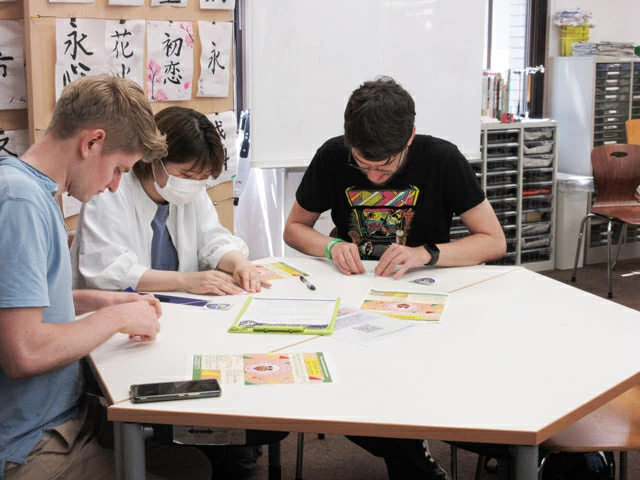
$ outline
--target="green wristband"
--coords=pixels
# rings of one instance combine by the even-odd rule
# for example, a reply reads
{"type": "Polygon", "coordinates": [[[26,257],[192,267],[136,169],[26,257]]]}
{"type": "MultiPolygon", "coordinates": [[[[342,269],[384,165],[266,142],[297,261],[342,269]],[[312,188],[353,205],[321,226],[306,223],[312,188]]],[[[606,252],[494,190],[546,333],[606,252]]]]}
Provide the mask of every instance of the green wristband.
{"type": "Polygon", "coordinates": [[[331,254],[331,250],[336,243],[343,242],[343,240],[339,238],[334,238],[328,242],[325,248],[325,255],[327,259],[332,260],[331,254]]]}

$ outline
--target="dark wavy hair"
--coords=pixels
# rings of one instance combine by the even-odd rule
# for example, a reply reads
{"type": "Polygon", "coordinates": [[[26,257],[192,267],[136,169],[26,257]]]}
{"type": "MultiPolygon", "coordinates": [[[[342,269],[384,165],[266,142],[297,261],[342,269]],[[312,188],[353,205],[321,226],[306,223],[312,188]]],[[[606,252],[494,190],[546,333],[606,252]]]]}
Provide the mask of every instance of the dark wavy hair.
{"type": "Polygon", "coordinates": [[[344,141],[347,148],[355,148],[368,161],[382,161],[402,151],[405,147],[412,133],[415,122],[415,103],[409,93],[391,77],[381,76],[372,81],[365,82],[351,94],[344,113],[344,141]]]}

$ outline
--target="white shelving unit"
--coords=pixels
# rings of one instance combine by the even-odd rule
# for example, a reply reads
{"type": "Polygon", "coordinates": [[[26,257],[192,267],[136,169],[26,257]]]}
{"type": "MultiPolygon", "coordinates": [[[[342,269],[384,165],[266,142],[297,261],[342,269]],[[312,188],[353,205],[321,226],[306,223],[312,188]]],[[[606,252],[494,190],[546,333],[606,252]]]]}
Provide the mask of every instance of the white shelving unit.
{"type": "MultiPolygon", "coordinates": [[[[552,59],[551,78],[551,115],[563,125],[558,138],[558,170],[564,173],[592,176],[590,155],[593,148],[605,144],[626,143],[625,120],[632,118],[640,118],[640,57],[557,57],[552,59]]],[[[585,263],[597,263],[606,261],[606,223],[594,219],[587,231],[585,254],[585,263]]],[[[640,256],[640,228],[629,226],[620,254],[620,258],[632,258],[640,256]]],[[[614,229],[613,241],[617,243],[619,239],[620,229],[614,229]]]]}
{"type": "MultiPolygon", "coordinates": [[[[504,230],[507,241],[507,253],[502,259],[490,263],[508,265],[522,265],[535,271],[554,269],[553,239],[555,235],[556,183],[557,150],[556,145],[557,124],[553,121],[532,120],[513,124],[488,124],[481,127],[481,159],[470,162],[504,230]]],[[[451,232],[452,240],[469,235],[459,217],[454,217],[451,232]]]]}

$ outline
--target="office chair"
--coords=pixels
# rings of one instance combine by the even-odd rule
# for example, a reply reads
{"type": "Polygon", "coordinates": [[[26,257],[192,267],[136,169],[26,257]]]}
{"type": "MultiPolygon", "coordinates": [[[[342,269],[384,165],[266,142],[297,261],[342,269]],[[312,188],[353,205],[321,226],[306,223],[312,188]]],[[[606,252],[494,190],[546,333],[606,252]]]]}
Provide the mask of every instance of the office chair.
{"type": "Polygon", "coordinates": [[[640,119],[630,119],[632,120],[627,120],[625,125],[626,127],[627,143],[630,144],[640,145],[640,119]]]}
{"type": "Polygon", "coordinates": [[[628,224],[640,225],[640,204],[635,197],[636,189],[640,184],[640,145],[613,144],[600,146],[593,149],[591,155],[592,169],[596,186],[597,196],[590,212],[582,220],[580,227],[573,272],[571,281],[576,283],[578,261],[587,221],[591,218],[598,218],[607,221],[608,287],[608,298],[613,298],[611,273],[616,263],[622,241],[626,235],[628,224]],[[612,239],[612,227],[614,223],[622,225],[615,260],[612,261],[611,247],[612,239]]]}

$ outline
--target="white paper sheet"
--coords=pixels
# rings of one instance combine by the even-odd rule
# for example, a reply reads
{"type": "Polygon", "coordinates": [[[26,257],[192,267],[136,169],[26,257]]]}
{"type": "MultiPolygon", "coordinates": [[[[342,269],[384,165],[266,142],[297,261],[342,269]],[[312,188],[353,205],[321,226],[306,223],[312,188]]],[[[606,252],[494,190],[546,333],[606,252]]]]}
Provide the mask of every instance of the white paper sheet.
{"type": "Polygon", "coordinates": [[[27,107],[26,88],[26,80],[24,54],[24,32],[22,20],[0,20],[0,109],[23,109],[27,107]]]}
{"type": "Polygon", "coordinates": [[[367,346],[385,339],[396,333],[416,326],[416,324],[408,321],[389,317],[384,315],[366,312],[357,311],[344,315],[340,315],[337,319],[333,334],[333,337],[349,342],[367,346]]]}
{"type": "Polygon", "coordinates": [[[28,131],[26,130],[10,130],[4,131],[0,130],[0,155],[7,155],[20,156],[29,148],[29,142],[28,131]]]}
{"type": "Polygon", "coordinates": [[[60,97],[63,87],[82,76],[89,76],[108,72],[107,63],[107,57],[105,49],[105,35],[106,21],[94,19],[57,18],[56,23],[56,60],[55,75],[56,99],[60,97]]]}
{"type": "Polygon", "coordinates": [[[151,2],[151,6],[153,7],[164,6],[185,7],[187,6],[187,0],[152,0],[151,2]]]}
{"type": "Polygon", "coordinates": [[[147,68],[146,72],[148,97],[150,101],[179,101],[191,99],[191,87],[193,79],[193,56],[194,40],[192,22],[147,21],[147,68]]]}
{"type": "Polygon", "coordinates": [[[122,78],[127,78],[135,82],[142,87],[144,87],[144,56],[145,24],[145,20],[131,20],[123,21],[111,20],[106,23],[105,47],[108,58],[108,65],[110,70],[113,74],[122,78]]]}
{"type": "Polygon", "coordinates": [[[108,4],[110,5],[117,6],[144,6],[144,0],[109,0],[108,4]]]}
{"type": "Polygon", "coordinates": [[[336,299],[280,298],[254,298],[250,301],[249,305],[243,313],[238,325],[246,327],[255,325],[280,326],[315,326],[315,328],[327,328],[331,323],[336,305],[336,299]]]}
{"type": "Polygon", "coordinates": [[[232,41],[232,22],[198,22],[199,33],[202,49],[200,59],[201,74],[198,82],[197,97],[227,97],[229,93],[230,70],[232,41]]]}
{"type": "Polygon", "coordinates": [[[225,159],[223,170],[220,176],[216,180],[211,179],[206,183],[208,187],[231,180],[235,176],[238,166],[238,152],[236,143],[237,131],[237,126],[236,115],[234,111],[229,111],[210,114],[206,116],[213,124],[221,138],[223,144],[225,159]]]}
{"type": "Polygon", "coordinates": [[[50,3],[94,3],[94,0],[49,0],[50,3]]]}
{"type": "Polygon", "coordinates": [[[235,0],[200,0],[200,9],[210,9],[229,10],[233,10],[235,7],[235,0]]]}

